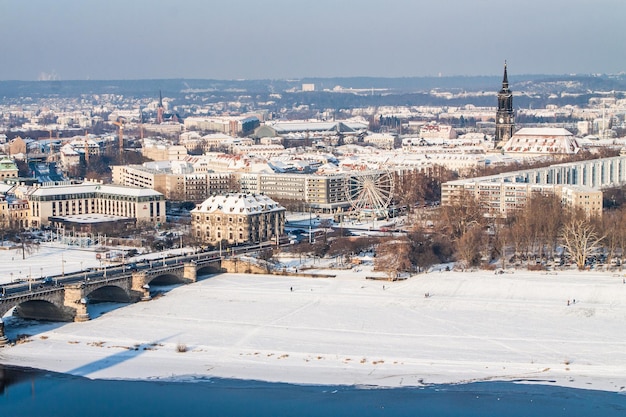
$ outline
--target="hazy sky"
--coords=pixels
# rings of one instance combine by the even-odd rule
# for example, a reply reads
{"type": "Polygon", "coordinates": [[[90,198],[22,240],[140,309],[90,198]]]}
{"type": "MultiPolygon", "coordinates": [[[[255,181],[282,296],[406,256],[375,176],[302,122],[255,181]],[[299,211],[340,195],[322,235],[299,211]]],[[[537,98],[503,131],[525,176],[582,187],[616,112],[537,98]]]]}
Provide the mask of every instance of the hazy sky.
{"type": "Polygon", "coordinates": [[[85,79],[195,78],[235,79],[355,76],[492,75],[501,73],[504,60],[508,61],[510,74],[616,73],[626,70],[626,0],[227,0],[0,0],[0,80],[35,80],[53,74],[62,80],[85,79]]]}

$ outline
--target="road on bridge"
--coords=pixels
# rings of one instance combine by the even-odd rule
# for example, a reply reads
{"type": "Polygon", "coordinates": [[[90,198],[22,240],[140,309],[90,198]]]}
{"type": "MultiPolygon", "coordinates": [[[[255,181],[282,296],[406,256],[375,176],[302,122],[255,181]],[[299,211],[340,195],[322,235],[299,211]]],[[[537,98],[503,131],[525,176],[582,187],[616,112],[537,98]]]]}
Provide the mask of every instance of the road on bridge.
{"type": "Polygon", "coordinates": [[[213,261],[220,258],[224,255],[231,255],[254,252],[266,247],[270,247],[272,242],[266,242],[261,245],[246,245],[238,246],[222,251],[216,250],[183,255],[166,256],[164,252],[162,257],[142,260],[125,264],[95,269],[91,268],[74,273],[29,280],[25,280],[1,285],[0,297],[8,298],[30,292],[49,291],[57,287],[69,284],[87,281],[96,282],[113,279],[128,275],[135,271],[150,270],[157,272],[159,268],[164,268],[192,261],[196,262],[213,261]]]}

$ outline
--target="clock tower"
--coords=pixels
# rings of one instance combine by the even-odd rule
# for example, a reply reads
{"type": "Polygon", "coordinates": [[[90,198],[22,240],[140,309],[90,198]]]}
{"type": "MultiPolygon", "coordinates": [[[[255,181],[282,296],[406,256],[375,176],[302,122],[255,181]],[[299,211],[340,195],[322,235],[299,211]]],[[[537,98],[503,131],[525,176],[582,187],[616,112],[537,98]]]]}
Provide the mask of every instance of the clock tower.
{"type": "Polygon", "coordinates": [[[515,126],[514,121],[513,100],[512,93],[509,87],[507,72],[507,65],[505,61],[504,68],[504,74],[502,84],[502,88],[498,94],[498,104],[496,116],[496,128],[495,139],[496,146],[501,147],[503,143],[510,139],[513,135],[515,126]]]}

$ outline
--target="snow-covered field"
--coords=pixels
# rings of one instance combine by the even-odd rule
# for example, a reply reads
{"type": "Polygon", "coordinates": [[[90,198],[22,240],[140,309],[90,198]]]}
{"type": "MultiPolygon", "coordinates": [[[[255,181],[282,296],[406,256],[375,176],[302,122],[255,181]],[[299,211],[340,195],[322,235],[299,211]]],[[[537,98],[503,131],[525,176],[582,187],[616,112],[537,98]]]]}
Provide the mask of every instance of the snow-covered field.
{"type": "Polygon", "coordinates": [[[489,272],[434,272],[395,282],[365,280],[371,273],[366,266],[357,271],[323,271],[337,274],[337,278],[312,278],[226,274],[213,276],[190,285],[180,286],[151,301],[115,308],[111,306],[90,306],[91,322],[26,324],[5,316],[6,332],[12,340],[19,334],[30,334],[27,342],[0,350],[1,363],[35,367],[96,378],[192,378],[197,375],[298,383],[398,386],[490,380],[519,380],[614,391],[626,391],[626,339],[624,335],[626,312],[626,288],[622,274],[568,271],[551,274],[517,271],[505,274],[489,272]]]}
{"type": "MultiPolygon", "coordinates": [[[[78,248],[51,242],[47,242],[34,246],[31,252],[22,253],[21,248],[7,249],[7,246],[0,246],[5,249],[0,249],[0,284],[5,284],[17,280],[39,279],[44,276],[66,274],[80,271],[87,268],[101,266],[100,261],[96,257],[96,247],[78,248]]],[[[133,261],[140,259],[158,259],[163,255],[160,253],[153,253],[137,256],[133,261]]],[[[181,249],[167,251],[171,254],[179,254],[181,249]]]]}

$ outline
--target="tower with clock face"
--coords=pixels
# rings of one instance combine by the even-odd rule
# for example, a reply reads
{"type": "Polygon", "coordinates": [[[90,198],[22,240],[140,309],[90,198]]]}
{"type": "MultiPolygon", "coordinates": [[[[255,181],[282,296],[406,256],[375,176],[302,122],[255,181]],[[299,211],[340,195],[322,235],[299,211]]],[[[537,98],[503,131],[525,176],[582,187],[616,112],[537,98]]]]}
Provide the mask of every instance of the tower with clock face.
{"type": "Polygon", "coordinates": [[[513,100],[512,93],[509,87],[506,61],[504,67],[504,74],[502,84],[502,88],[498,94],[498,104],[496,116],[496,131],[494,140],[496,144],[501,144],[511,138],[513,134],[515,125],[514,121],[513,100]]]}

